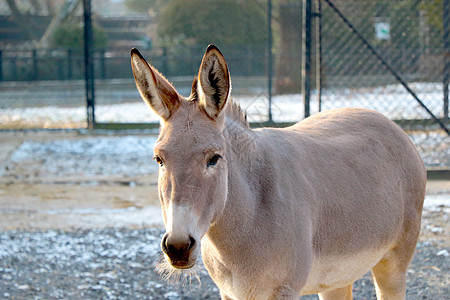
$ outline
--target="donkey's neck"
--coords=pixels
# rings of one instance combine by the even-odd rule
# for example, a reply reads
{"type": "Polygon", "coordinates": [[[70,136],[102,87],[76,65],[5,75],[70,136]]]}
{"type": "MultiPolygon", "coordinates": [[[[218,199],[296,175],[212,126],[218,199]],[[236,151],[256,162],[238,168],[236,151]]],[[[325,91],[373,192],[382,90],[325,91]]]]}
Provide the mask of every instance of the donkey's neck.
{"type": "Polygon", "coordinates": [[[249,124],[246,117],[246,114],[242,112],[239,104],[230,99],[231,100],[227,103],[224,133],[228,141],[228,147],[233,153],[235,157],[241,159],[242,156],[250,155],[255,152],[255,142],[253,131],[249,128],[249,124]]]}
{"type": "Polygon", "coordinates": [[[229,141],[227,146],[229,149],[227,150],[232,158],[241,160],[254,153],[256,146],[256,141],[253,133],[249,128],[245,126],[237,120],[231,118],[227,118],[225,125],[225,131],[224,133],[229,141]]]}
{"type": "Polygon", "coordinates": [[[253,131],[232,119],[227,119],[225,133],[228,141],[227,148],[228,178],[228,192],[226,205],[222,215],[210,228],[207,234],[207,237],[214,247],[222,250],[238,243],[238,239],[243,238],[242,236],[238,236],[240,231],[250,233],[251,229],[258,223],[258,207],[260,207],[261,193],[264,184],[258,177],[261,172],[261,161],[264,160],[264,144],[257,140],[257,132],[253,131]]]}

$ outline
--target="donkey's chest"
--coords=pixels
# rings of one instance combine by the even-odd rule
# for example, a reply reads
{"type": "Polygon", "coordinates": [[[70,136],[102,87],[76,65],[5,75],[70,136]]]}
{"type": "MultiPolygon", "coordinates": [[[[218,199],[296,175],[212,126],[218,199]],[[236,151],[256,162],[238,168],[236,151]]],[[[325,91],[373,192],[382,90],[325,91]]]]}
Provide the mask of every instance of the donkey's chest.
{"type": "Polygon", "coordinates": [[[223,257],[211,246],[202,245],[202,255],[204,263],[210,275],[220,290],[222,294],[232,299],[269,299],[273,292],[270,283],[263,280],[259,280],[261,273],[257,272],[248,273],[248,270],[242,262],[237,264],[231,260],[223,260],[223,257]]]}

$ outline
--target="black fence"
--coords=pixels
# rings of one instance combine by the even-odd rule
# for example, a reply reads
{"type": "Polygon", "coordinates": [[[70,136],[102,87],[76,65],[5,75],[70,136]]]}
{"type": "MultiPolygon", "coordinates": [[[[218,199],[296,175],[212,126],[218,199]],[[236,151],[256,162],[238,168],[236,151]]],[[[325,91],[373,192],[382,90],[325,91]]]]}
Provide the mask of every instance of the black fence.
{"type": "Polygon", "coordinates": [[[0,3],[0,120],[2,129],[40,127],[65,128],[82,127],[113,128],[157,125],[157,118],[147,111],[139,99],[131,74],[129,50],[136,46],[151,63],[170,79],[183,95],[189,94],[191,82],[198,69],[203,52],[209,42],[218,45],[227,60],[233,80],[233,95],[247,112],[250,121],[256,125],[286,125],[323,110],[348,106],[366,107],[380,111],[401,125],[424,154],[428,165],[435,167],[450,166],[448,94],[450,71],[450,0],[427,1],[423,0],[379,0],[375,1],[321,0],[252,1],[218,0],[213,5],[206,0],[183,1],[179,0],[158,1],[152,6],[131,7],[126,1],[48,1],[47,6],[34,7],[31,1],[11,1],[0,3]]]}
{"type": "Polygon", "coordinates": [[[402,126],[421,152],[427,154],[422,156],[429,167],[449,166],[450,144],[449,131],[448,96],[450,67],[449,13],[450,1],[446,0],[432,2],[428,1],[350,1],[316,0],[311,10],[313,17],[312,27],[316,29],[314,37],[315,69],[319,75],[315,81],[319,96],[312,109],[316,111],[339,107],[354,106],[371,108],[382,112],[402,126]]]}
{"type": "MultiPolygon", "coordinates": [[[[83,49],[77,48],[55,48],[51,49],[33,49],[26,51],[0,50],[0,81],[32,81],[63,80],[84,79],[85,74],[84,55],[83,49]]],[[[202,53],[204,49],[197,46],[192,47],[160,47],[141,51],[162,73],[169,77],[176,76],[191,76],[198,71],[202,53]]],[[[266,45],[247,46],[241,47],[226,47],[221,50],[227,54],[227,62],[231,71],[237,76],[267,76],[267,68],[266,45]]],[[[95,78],[100,80],[111,79],[130,79],[132,75],[130,67],[130,49],[123,50],[119,49],[114,50],[104,49],[94,49],[92,54],[95,73],[95,78]]]]}
{"type": "MultiPolygon", "coordinates": [[[[450,70],[445,62],[449,46],[449,42],[445,32],[449,30],[437,24],[429,24],[431,18],[441,17],[443,21],[450,16],[442,15],[442,7],[428,7],[429,2],[417,1],[385,1],[378,3],[360,1],[356,3],[340,2],[336,3],[325,0],[320,20],[322,25],[321,45],[323,49],[321,70],[324,77],[323,83],[326,87],[350,89],[371,88],[378,88],[364,101],[378,102],[377,106],[384,108],[393,119],[424,119],[429,118],[439,123],[437,118],[448,119],[448,102],[445,95],[449,83],[446,77],[450,70]],[[416,104],[420,106],[415,116],[409,115],[404,107],[416,104]],[[393,94],[406,94],[394,102],[388,101],[383,95],[389,96],[393,94]],[[322,20],[335,20],[331,23],[326,23],[322,20]],[[375,95],[380,95],[379,99],[375,99],[375,95]],[[367,18],[374,22],[366,22],[367,18]]],[[[445,126],[440,124],[441,128],[448,132],[445,126]]],[[[327,99],[321,99],[324,104],[327,99]]],[[[447,3],[443,0],[442,5],[447,3]]]]}

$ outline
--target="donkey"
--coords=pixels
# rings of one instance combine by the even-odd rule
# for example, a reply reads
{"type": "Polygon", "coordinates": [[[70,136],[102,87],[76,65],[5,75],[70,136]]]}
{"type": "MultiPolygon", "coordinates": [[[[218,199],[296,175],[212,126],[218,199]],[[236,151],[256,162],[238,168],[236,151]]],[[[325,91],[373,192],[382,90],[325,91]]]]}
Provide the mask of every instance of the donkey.
{"type": "Polygon", "coordinates": [[[352,299],[352,284],[368,271],[372,271],[378,299],[405,299],[406,274],[419,234],[426,181],[426,169],[415,148],[406,135],[396,124],[379,113],[368,109],[346,108],[322,112],[284,129],[265,128],[252,130],[238,105],[230,98],[231,84],[229,71],[223,55],[215,46],[209,45],[204,55],[189,98],[183,98],[165,78],[135,49],[131,50],[132,67],[137,87],[144,101],[161,119],[160,134],[154,149],[154,158],[160,166],[158,184],[163,217],[166,231],[160,244],[166,261],[173,269],[189,269],[195,265],[200,252],[207,270],[219,288],[222,299],[299,299],[301,295],[318,293],[320,299],[352,299]]]}

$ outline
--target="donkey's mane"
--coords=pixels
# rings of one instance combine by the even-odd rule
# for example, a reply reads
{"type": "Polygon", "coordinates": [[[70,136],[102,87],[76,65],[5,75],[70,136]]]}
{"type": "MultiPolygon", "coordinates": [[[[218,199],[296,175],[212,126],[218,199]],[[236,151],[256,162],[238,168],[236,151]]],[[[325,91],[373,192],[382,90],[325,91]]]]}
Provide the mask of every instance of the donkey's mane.
{"type": "Polygon", "coordinates": [[[249,122],[248,122],[246,113],[242,110],[238,102],[235,101],[231,98],[229,98],[227,105],[226,116],[242,126],[246,129],[250,129],[249,122]]]}
{"type": "Polygon", "coordinates": [[[256,143],[248,122],[246,114],[242,110],[239,104],[230,98],[229,98],[226,107],[226,111],[224,112],[226,117],[225,127],[228,133],[228,137],[231,145],[232,150],[238,157],[242,158],[248,157],[253,155],[256,148],[256,143]]]}

